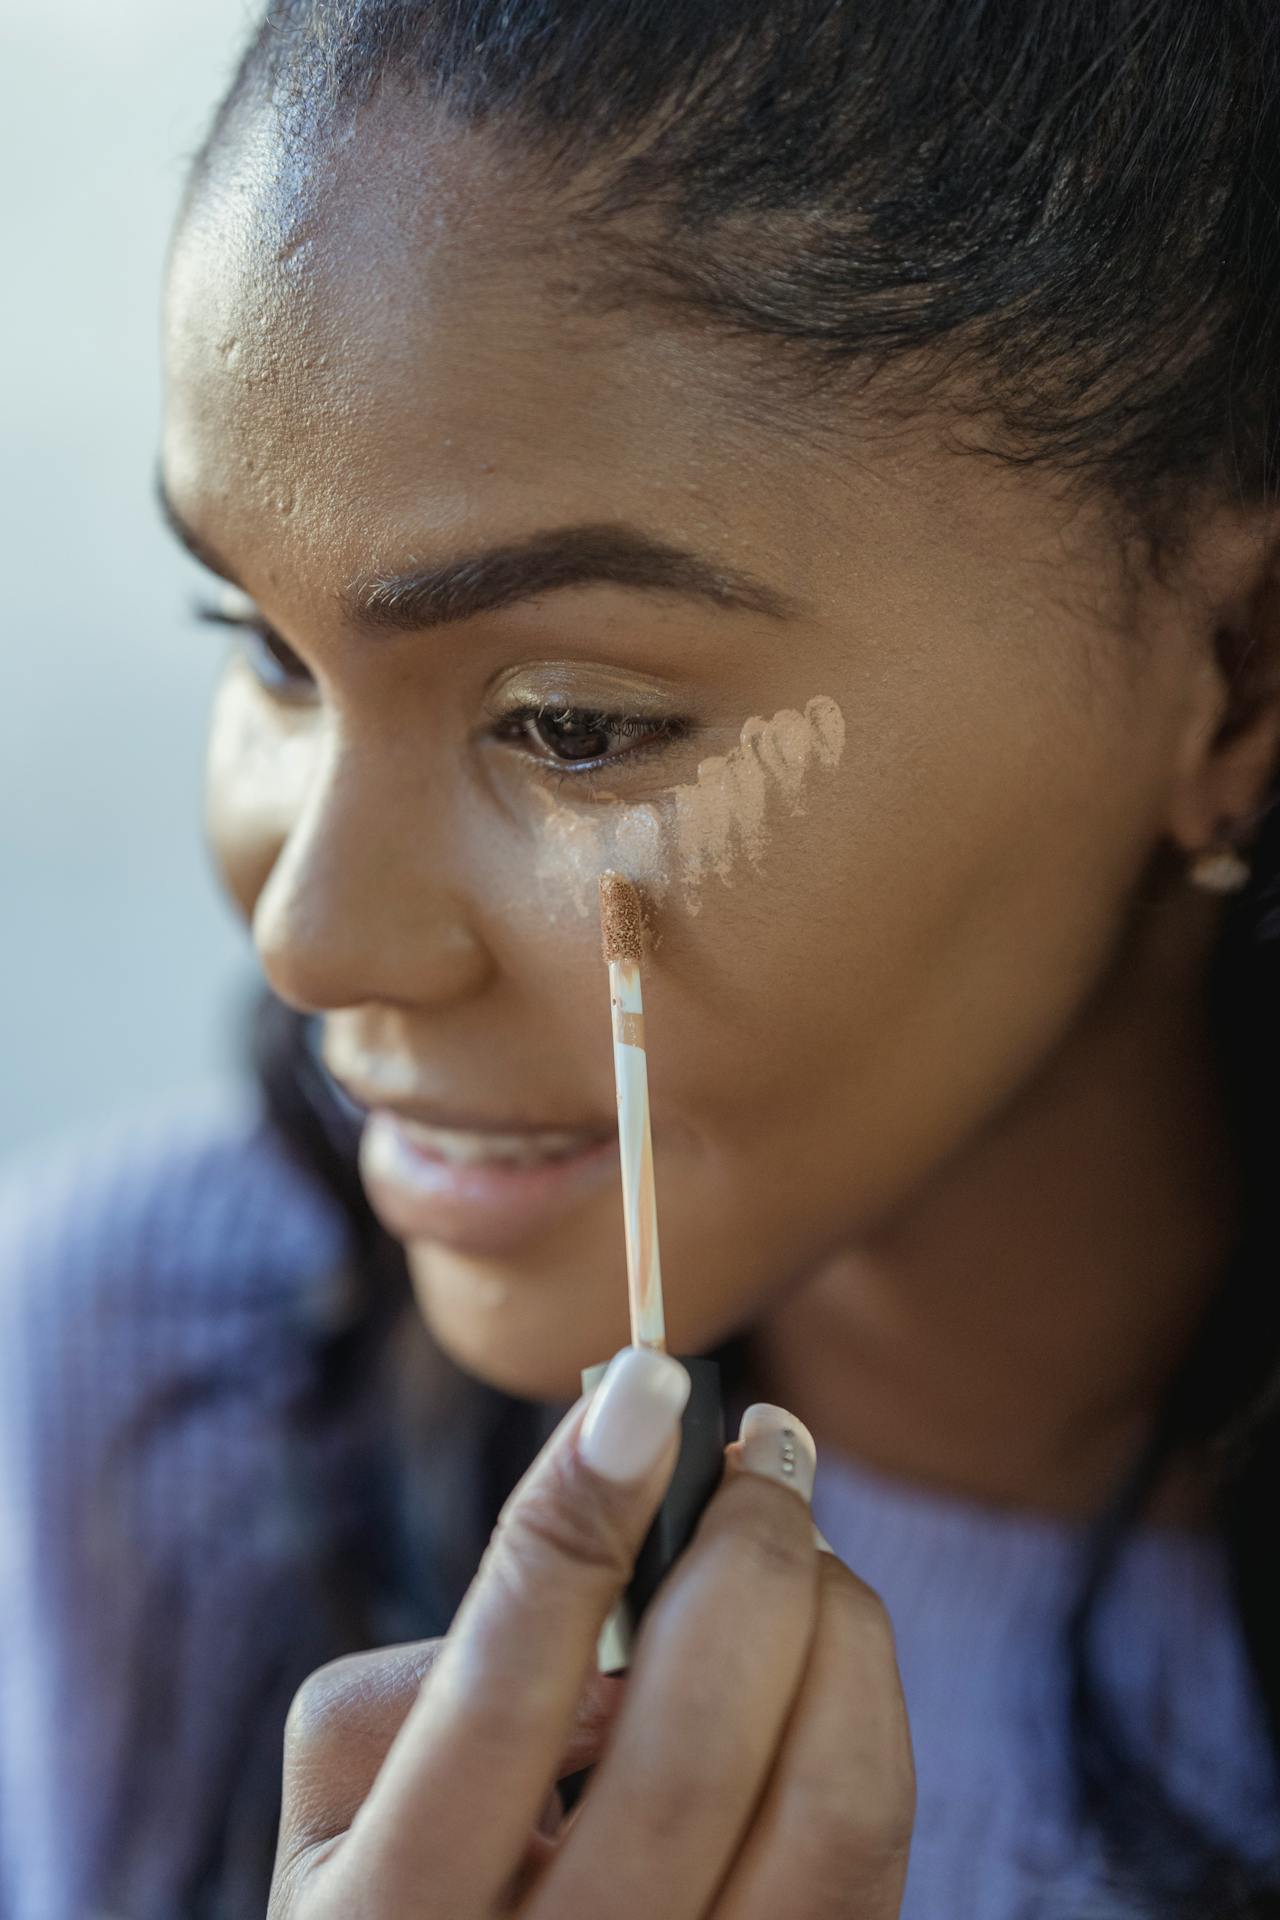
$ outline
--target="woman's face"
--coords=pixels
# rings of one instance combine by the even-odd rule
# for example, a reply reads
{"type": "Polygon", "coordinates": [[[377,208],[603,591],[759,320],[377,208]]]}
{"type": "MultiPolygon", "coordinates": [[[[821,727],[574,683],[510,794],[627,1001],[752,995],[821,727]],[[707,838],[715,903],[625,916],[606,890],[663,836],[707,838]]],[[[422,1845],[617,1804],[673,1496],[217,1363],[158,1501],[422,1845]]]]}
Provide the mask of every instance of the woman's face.
{"type": "Polygon", "coordinates": [[[217,859],[279,994],[323,1015],[325,1058],[358,1101],[402,1118],[370,1127],[364,1159],[374,1204],[408,1245],[417,1294],[433,1333],[463,1366],[516,1393],[557,1398],[628,1337],[607,987],[594,904],[597,868],[621,866],[644,888],[653,938],[644,984],[668,1336],[677,1352],[704,1348],[903,1205],[1013,1100],[1072,1025],[1115,950],[1128,897],[1163,833],[1194,669],[1183,641],[1133,650],[1119,630],[1125,591],[1101,521],[1063,503],[1048,478],[945,450],[942,428],[889,438],[850,415],[842,447],[819,453],[734,400],[751,383],[745,354],[696,331],[572,309],[573,251],[469,142],[407,138],[389,108],[299,177],[252,135],[222,158],[179,235],[170,283],[164,476],[175,515],[283,644],[283,667],[248,633],[227,663],[211,724],[207,820],[217,859]],[[425,568],[455,570],[412,611],[384,582],[425,568]]]}

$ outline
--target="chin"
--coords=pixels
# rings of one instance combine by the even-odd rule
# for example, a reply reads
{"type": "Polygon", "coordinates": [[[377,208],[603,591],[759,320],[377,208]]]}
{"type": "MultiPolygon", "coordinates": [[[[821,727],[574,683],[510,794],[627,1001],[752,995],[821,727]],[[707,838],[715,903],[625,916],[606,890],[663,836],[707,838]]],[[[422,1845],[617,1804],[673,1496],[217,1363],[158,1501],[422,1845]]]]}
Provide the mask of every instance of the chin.
{"type": "Polygon", "coordinates": [[[599,1276],[564,1271],[563,1265],[541,1273],[524,1266],[466,1257],[431,1244],[409,1242],[406,1251],[416,1302],[433,1340],[454,1364],[470,1375],[503,1392],[538,1402],[572,1402],[581,1394],[581,1370],[609,1357],[629,1340],[624,1273],[613,1286],[599,1276]]]}

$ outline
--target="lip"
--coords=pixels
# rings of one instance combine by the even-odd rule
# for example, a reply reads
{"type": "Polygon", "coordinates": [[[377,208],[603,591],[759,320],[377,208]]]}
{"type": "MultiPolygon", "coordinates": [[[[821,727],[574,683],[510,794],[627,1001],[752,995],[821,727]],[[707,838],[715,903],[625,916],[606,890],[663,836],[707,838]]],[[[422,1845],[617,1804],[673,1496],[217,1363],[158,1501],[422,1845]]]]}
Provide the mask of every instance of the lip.
{"type": "MultiPolygon", "coordinates": [[[[581,1129],[582,1145],[530,1164],[492,1159],[449,1160],[410,1135],[414,1119],[436,1126],[445,1124],[435,1116],[382,1105],[369,1111],[359,1149],[360,1175],[371,1205],[384,1227],[401,1240],[428,1241],[460,1252],[484,1256],[509,1252],[548,1231],[586,1197],[618,1179],[617,1136],[581,1129]]],[[[531,1149],[556,1130],[545,1128],[498,1128],[492,1122],[464,1129],[482,1141],[484,1134],[525,1135],[531,1149]]]]}

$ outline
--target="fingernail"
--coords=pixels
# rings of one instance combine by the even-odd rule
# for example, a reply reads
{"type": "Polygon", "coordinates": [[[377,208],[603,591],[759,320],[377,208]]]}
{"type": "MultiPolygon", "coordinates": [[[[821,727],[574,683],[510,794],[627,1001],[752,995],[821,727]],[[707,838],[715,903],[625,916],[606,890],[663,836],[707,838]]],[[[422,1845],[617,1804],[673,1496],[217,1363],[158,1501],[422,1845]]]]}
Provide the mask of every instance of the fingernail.
{"type": "Polygon", "coordinates": [[[836,1557],[832,1547],[815,1523],[813,1529],[814,1546],[820,1551],[836,1557]]]}
{"type": "Polygon", "coordinates": [[[620,1483],[642,1481],[656,1465],[676,1433],[691,1387],[691,1377],[676,1359],[648,1349],[625,1347],[615,1355],[592,1397],[579,1434],[578,1453],[587,1466],[605,1478],[620,1483]]]}
{"type": "Polygon", "coordinates": [[[746,1409],[740,1427],[741,1467],[793,1489],[807,1502],[811,1499],[816,1469],[816,1447],[808,1428],[785,1409],[766,1403],[756,1403],[746,1409]]]}

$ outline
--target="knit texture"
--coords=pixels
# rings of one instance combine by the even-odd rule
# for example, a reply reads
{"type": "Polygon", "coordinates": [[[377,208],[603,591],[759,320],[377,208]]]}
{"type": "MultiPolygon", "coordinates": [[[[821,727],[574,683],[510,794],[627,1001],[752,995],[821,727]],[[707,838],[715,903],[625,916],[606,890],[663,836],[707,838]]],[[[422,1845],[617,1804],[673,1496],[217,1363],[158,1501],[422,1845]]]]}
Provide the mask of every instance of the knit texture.
{"type": "MultiPolygon", "coordinates": [[[[182,1892],[213,1850],[235,1844],[236,1798],[265,1790],[243,1770],[244,1728],[259,1714],[281,1714],[319,1636],[295,1574],[308,1555],[301,1488],[323,1486],[325,1526],[359,1553],[383,1409],[358,1399],[331,1417],[313,1404],[316,1341],[342,1312],[343,1225],[336,1209],[291,1162],[249,1092],[146,1115],[14,1166],[0,1185],[0,1912],[9,1920],[186,1920],[182,1892]],[[130,1859],[131,1909],[111,1908],[98,1863],[130,1859]],[[160,1618],[141,1619],[133,1600],[141,1567],[163,1603],[160,1618]],[[121,1798],[121,1754],[142,1755],[142,1785],[121,1798]],[[142,1660],[152,1680],[145,1712],[126,1678],[142,1660]]],[[[922,1493],[829,1455],[820,1462],[814,1514],[838,1554],[883,1595],[893,1618],[917,1756],[919,1814],[904,1911],[907,1920],[1077,1920],[1126,1910],[1109,1897],[1104,1867],[1072,1816],[1062,1624],[1081,1544],[1077,1529],[922,1493]]],[[[1178,1800],[1255,1861],[1280,1853],[1280,1797],[1216,1545],[1193,1535],[1150,1531],[1134,1541],[1105,1616],[1102,1655],[1129,1727],[1178,1800]]]]}

